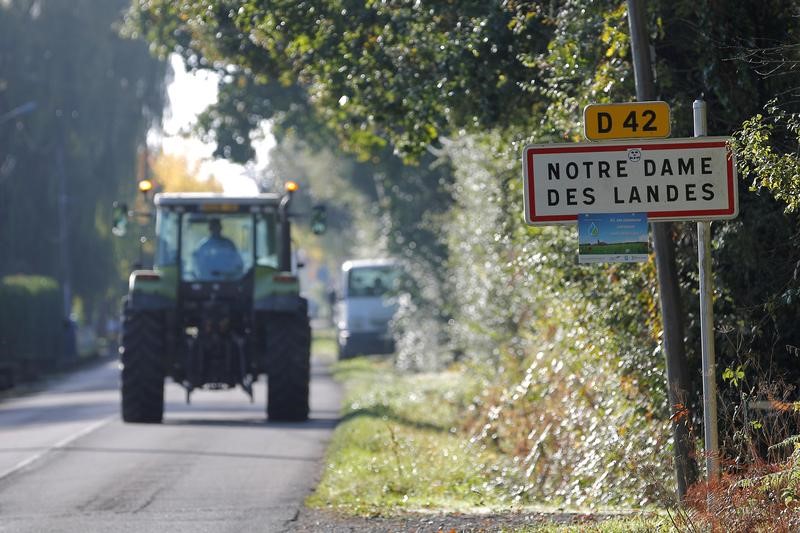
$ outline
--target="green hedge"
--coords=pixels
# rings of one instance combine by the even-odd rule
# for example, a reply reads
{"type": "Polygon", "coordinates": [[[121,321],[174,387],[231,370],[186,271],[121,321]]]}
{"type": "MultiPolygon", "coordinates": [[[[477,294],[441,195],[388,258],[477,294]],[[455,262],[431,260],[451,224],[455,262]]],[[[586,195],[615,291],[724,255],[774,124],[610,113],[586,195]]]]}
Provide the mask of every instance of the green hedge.
{"type": "Polygon", "coordinates": [[[0,278],[0,367],[10,367],[18,369],[24,379],[26,374],[52,368],[62,354],[64,346],[64,327],[61,309],[61,295],[58,283],[51,278],[40,276],[14,275],[0,278]]]}

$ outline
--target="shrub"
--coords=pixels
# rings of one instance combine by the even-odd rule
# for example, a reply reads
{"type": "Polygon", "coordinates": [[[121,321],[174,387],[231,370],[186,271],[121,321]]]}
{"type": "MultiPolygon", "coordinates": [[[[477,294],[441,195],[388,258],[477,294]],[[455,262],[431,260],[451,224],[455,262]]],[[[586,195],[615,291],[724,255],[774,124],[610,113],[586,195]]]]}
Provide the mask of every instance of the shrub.
{"type": "Polygon", "coordinates": [[[709,484],[699,483],[691,488],[687,497],[688,511],[678,512],[674,522],[678,529],[687,529],[701,530],[700,524],[707,525],[714,532],[734,531],[787,533],[800,530],[800,436],[795,436],[778,443],[774,448],[787,448],[791,453],[787,460],[775,462],[754,461],[747,469],[736,474],[725,474],[717,481],[709,484]]]}
{"type": "Polygon", "coordinates": [[[31,372],[38,372],[40,367],[51,367],[62,353],[64,345],[64,333],[61,295],[58,283],[51,278],[40,276],[14,275],[3,277],[0,281],[0,366],[10,366],[19,369],[24,377],[31,372]]]}
{"type": "Polygon", "coordinates": [[[663,356],[660,350],[654,265],[577,265],[577,237],[572,227],[527,228],[522,220],[521,191],[518,164],[510,154],[494,158],[486,147],[500,144],[467,138],[448,147],[456,166],[455,205],[448,229],[454,316],[450,326],[454,347],[484,380],[485,391],[475,398],[471,417],[466,421],[475,445],[494,449],[511,458],[513,466],[502,467],[495,479],[520,501],[564,502],[570,504],[647,504],[670,498],[671,456],[663,356]]]}

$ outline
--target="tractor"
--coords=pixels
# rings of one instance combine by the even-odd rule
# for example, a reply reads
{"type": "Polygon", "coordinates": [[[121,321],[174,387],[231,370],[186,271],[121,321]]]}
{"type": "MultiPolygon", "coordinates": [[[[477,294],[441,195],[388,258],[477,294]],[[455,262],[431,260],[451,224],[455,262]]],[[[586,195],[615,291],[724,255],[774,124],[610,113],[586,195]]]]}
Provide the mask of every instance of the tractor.
{"type": "MultiPolygon", "coordinates": [[[[306,300],[301,297],[292,254],[289,206],[296,184],[289,182],[286,193],[241,197],[201,193],[162,193],[154,196],[156,238],[152,269],[136,269],[130,275],[128,293],[123,303],[121,337],[121,412],[124,422],[159,423],[163,419],[165,377],[184,387],[188,403],[195,389],[227,389],[239,387],[253,399],[253,385],[260,375],[266,374],[267,388],[266,416],[273,421],[301,421],[309,418],[310,328],[306,300]]],[[[123,234],[128,212],[124,206],[114,224],[115,234],[123,234]]]]}

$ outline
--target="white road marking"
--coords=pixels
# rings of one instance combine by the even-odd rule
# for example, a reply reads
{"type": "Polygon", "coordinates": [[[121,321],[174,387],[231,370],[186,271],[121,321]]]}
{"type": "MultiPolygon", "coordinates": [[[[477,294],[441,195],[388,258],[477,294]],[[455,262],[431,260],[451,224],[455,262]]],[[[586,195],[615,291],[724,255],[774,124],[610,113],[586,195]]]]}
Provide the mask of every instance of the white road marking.
{"type": "Polygon", "coordinates": [[[113,415],[97,421],[66,437],[61,439],[53,445],[23,460],[4,472],[0,473],[0,481],[20,470],[39,460],[48,454],[64,448],[73,442],[93,432],[117,418],[117,416],[113,415]]]}

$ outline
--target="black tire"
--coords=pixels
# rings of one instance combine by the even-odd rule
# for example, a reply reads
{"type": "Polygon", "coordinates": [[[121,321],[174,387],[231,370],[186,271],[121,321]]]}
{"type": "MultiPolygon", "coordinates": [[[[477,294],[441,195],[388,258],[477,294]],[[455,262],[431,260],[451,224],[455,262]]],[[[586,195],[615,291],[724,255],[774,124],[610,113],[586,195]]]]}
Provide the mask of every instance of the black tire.
{"type": "Polygon", "coordinates": [[[164,402],[164,379],[165,375],[163,361],[164,335],[164,322],[161,313],[152,311],[139,311],[126,308],[123,313],[121,357],[122,367],[121,375],[122,417],[123,421],[137,423],[159,423],[163,420],[164,402]]]}
{"type": "Polygon", "coordinates": [[[308,419],[309,411],[310,357],[311,332],[308,317],[302,313],[275,313],[269,315],[267,329],[267,354],[270,362],[267,378],[268,387],[266,412],[269,419],[275,421],[303,421],[308,419]]]}

